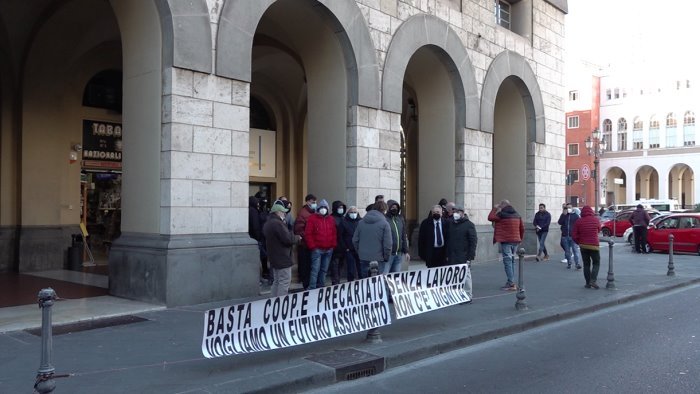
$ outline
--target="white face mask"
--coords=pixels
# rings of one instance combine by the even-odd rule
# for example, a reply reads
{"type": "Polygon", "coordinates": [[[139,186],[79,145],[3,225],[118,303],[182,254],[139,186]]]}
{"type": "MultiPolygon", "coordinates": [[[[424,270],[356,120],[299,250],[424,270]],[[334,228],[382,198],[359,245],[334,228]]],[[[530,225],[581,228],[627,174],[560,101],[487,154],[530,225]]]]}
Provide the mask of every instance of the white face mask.
{"type": "Polygon", "coordinates": [[[327,210],[326,208],[321,208],[320,207],[319,212],[322,215],[326,215],[328,211],[327,210]]]}
{"type": "Polygon", "coordinates": [[[454,220],[458,220],[462,217],[460,213],[455,212],[454,214],[453,212],[453,216],[454,220]]]}
{"type": "Polygon", "coordinates": [[[344,214],[344,210],[343,208],[339,208],[338,207],[337,212],[339,215],[343,215],[344,214]]]}
{"type": "Polygon", "coordinates": [[[567,208],[567,213],[569,213],[569,214],[573,212],[573,209],[569,208],[567,208]]]}
{"type": "Polygon", "coordinates": [[[353,212],[348,214],[351,219],[354,220],[357,218],[358,214],[353,212]]]}

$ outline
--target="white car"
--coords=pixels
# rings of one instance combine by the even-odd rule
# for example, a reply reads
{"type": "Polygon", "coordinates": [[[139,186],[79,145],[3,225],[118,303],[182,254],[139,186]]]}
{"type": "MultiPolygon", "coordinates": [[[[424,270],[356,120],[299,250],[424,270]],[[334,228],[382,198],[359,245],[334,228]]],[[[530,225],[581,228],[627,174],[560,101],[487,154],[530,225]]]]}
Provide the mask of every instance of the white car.
{"type": "MultiPolygon", "coordinates": [[[[624,233],[622,238],[628,242],[629,244],[634,245],[634,238],[633,227],[629,227],[624,233]]],[[[651,219],[650,224],[654,224],[663,218],[670,214],[670,212],[662,212],[662,213],[655,217],[651,219]]]]}

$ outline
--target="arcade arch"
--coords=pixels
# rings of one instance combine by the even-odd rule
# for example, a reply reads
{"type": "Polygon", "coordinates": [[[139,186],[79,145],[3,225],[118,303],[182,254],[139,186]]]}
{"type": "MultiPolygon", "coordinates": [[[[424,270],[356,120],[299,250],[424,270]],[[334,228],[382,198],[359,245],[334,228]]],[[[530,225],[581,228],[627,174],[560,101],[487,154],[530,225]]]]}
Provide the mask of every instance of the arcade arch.
{"type": "Polygon", "coordinates": [[[619,167],[613,167],[608,169],[604,177],[605,203],[607,207],[614,204],[627,204],[627,196],[626,192],[628,183],[625,171],[619,167]],[[616,182],[617,179],[621,180],[616,182]]]}
{"type": "Polygon", "coordinates": [[[635,200],[644,199],[659,199],[659,175],[656,169],[647,165],[643,165],[637,171],[635,177],[635,200]]]}
{"type": "Polygon", "coordinates": [[[689,209],[693,208],[696,202],[694,192],[695,188],[694,179],[694,173],[691,167],[683,163],[673,165],[669,172],[668,179],[668,195],[670,199],[675,199],[680,203],[683,208],[689,209]]]}

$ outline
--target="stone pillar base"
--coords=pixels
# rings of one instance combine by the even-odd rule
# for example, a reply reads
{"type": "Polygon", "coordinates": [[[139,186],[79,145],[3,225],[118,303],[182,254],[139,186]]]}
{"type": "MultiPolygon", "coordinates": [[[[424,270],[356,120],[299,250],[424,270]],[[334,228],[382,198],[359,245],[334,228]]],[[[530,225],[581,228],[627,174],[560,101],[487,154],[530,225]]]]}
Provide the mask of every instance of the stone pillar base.
{"type": "Polygon", "coordinates": [[[0,226],[0,272],[13,272],[17,271],[16,263],[17,245],[18,226],[0,226]]]}
{"type": "Polygon", "coordinates": [[[247,233],[232,234],[180,235],[165,235],[134,233],[122,233],[121,237],[112,244],[109,260],[109,290],[111,295],[152,303],[162,304],[170,307],[196,304],[255,296],[259,295],[259,280],[260,264],[257,243],[249,237],[247,233]]]}
{"type": "Polygon", "coordinates": [[[81,232],[77,225],[67,226],[19,226],[18,261],[19,259],[18,272],[64,269],[67,258],[67,249],[71,244],[71,234],[81,232]]]}

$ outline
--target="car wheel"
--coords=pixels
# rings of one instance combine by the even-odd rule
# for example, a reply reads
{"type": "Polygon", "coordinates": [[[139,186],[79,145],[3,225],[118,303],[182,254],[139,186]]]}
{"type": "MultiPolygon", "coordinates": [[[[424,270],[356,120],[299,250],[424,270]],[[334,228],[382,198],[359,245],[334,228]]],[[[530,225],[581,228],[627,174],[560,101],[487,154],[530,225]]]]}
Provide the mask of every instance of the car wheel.
{"type": "Polygon", "coordinates": [[[653,253],[653,251],[654,251],[652,247],[648,242],[646,245],[646,252],[649,253],[653,253]]]}
{"type": "Polygon", "coordinates": [[[602,235],[605,237],[610,237],[611,233],[611,231],[607,228],[603,228],[602,231],[602,235]]]}
{"type": "Polygon", "coordinates": [[[628,237],[627,241],[630,245],[634,245],[634,234],[630,234],[628,237]]]}

